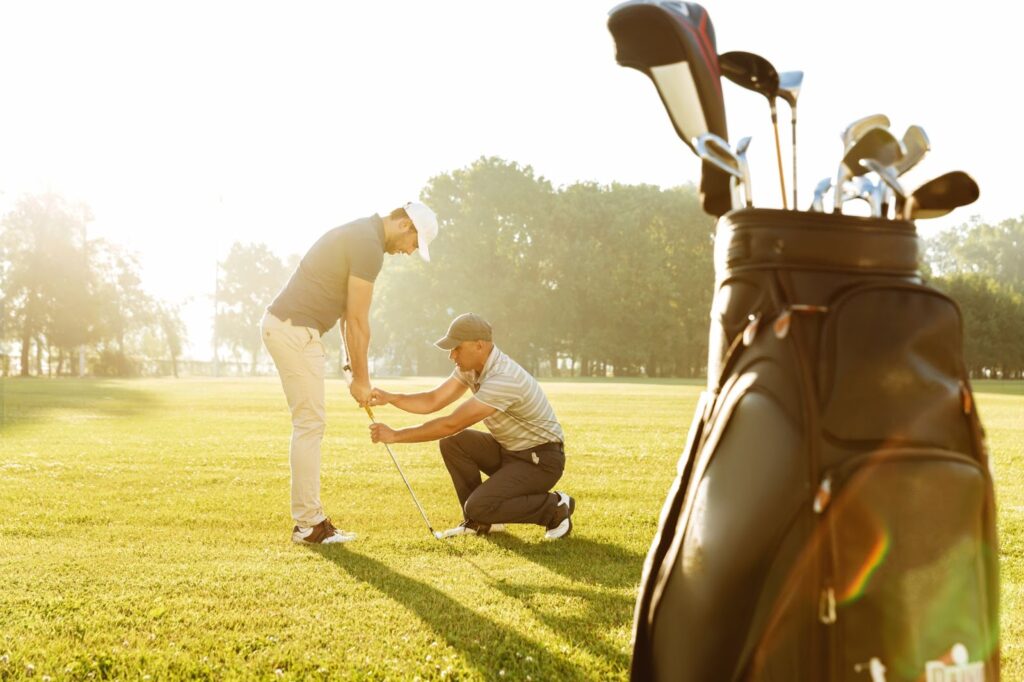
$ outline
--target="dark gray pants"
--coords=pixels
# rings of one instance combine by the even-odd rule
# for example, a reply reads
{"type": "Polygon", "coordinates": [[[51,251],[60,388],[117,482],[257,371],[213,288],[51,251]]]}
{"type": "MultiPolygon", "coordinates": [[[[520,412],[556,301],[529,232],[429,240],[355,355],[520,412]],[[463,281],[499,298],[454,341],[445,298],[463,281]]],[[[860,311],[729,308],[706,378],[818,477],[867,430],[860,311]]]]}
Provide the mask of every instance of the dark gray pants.
{"type": "Polygon", "coordinates": [[[526,451],[514,452],[503,448],[490,434],[472,430],[465,430],[457,434],[439,440],[439,446],[444,462],[450,474],[466,520],[487,524],[504,523],[531,523],[549,527],[558,517],[558,495],[549,492],[562,475],[565,462],[564,450],[561,444],[544,444],[526,451]],[[482,482],[481,473],[487,474],[489,478],[482,482]]]}

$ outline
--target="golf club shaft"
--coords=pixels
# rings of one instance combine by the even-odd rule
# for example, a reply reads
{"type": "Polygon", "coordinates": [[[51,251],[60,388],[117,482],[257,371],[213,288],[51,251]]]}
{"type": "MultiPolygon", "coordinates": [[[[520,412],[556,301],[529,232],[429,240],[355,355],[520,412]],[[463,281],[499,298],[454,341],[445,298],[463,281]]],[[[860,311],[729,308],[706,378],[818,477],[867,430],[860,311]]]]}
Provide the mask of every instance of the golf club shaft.
{"type": "MultiPolygon", "coordinates": [[[[432,537],[438,537],[431,525],[427,516],[423,508],[410,485],[396,458],[387,443],[383,443],[386,449],[408,490],[417,508],[424,520],[432,537]]],[[[350,357],[344,328],[342,328],[342,341],[345,353],[346,362],[342,368],[342,373],[347,385],[352,385],[352,373],[349,359],[350,357]]],[[[372,409],[368,404],[363,406],[372,424],[377,424],[372,409]]]]}
{"type": "Polygon", "coordinates": [[[781,151],[778,126],[776,113],[773,104],[772,114],[772,118],[776,150],[781,193],[783,206],[783,209],[788,209],[787,198],[784,180],[784,172],[781,157],[781,151]]]}
{"type": "Polygon", "coordinates": [[[794,106],[791,119],[792,137],[792,187],[794,210],[798,210],[797,187],[797,120],[794,106]]]}
{"type": "MultiPolygon", "coordinates": [[[[395,466],[407,488],[416,506],[424,520],[432,536],[435,532],[423,508],[410,485],[396,458],[387,443],[382,443],[385,447],[395,466]]],[[[377,424],[371,407],[367,405],[364,408],[372,424],[377,424]]]]}

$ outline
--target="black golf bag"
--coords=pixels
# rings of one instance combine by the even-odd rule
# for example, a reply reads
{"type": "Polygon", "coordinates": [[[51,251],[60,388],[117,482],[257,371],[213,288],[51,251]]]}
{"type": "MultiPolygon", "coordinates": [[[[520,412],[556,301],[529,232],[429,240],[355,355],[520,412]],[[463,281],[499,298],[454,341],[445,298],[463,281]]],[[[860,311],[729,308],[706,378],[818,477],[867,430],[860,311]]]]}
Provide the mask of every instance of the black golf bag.
{"type": "Polygon", "coordinates": [[[994,495],[983,435],[964,365],[960,309],[951,299],[922,283],[918,270],[918,241],[913,223],[817,213],[751,209],[731,212],[719,220],[715,247],[716,293],[712,308],[707,391],[703,393],[645,566],[637,604],[632,679],[715,682],[735,680],[991,682],[998,679],[998,560],[994,495]]]}

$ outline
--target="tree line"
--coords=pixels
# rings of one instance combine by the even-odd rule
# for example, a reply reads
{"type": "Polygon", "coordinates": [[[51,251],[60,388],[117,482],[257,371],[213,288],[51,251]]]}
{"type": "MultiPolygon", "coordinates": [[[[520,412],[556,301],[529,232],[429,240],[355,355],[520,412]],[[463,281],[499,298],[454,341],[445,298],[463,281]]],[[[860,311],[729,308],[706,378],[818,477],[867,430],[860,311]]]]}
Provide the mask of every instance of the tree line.
{"type": "MultiPolygon", "coordinates": [[[[371,354],[376,374],[439,374],[451,370],[446,354],[431,346],[456,314],[478,312],[493,324],[496,342],[530,371],[541,375],[695,377],[704,373],[713,282],[713,221],[701,211],[694,186],[665,189],[644,185],[577,183],[557,188],[529,167],[496,158],[482,158],[471,165],[430,179],[420,197],[438,213],[442,228],[428,265],[415,258],[388,258],[373,293],[371,354]]],[[[135,259],[112,244],[85,238],[89,209],[46,195],[24,199],[2,222],[3,274],[2,318],[4,347],[17,346],[22,373],[77,373],[85,357],[93,374],[129,374],[138,370],[138,358],[162,358],[167,371],[175,371],[185,333],[176,309],[144,293],[135,259]]],[[[965,356],[972,375],[1020,378],[1024,365],[1024,218],[988,225],[976,219],[924,241],[924,267],[929,280],[959,301],[965,320],[965,356]]],[[[298,264],[298,254],[283,260],[265,245],[236,243],[219,263],[212,334],[217,357],[232,358],[252,374],[268,368],[257,327],[264,310],[298,264]]],[[[340,338],[336,329],[324,338],[334,371],[339,366],[340,338]]]]}
{"type": "Polygon", "coordinates": [[[139,350],[166,359],[174,375],[186,335],[177,307],[153,298],[142,289],[138,260],[123,249],[103,239],[88,239],[87,226],[92,217],[87,205],[71,204],[55,193],[22,197],[0,222],[0,286],[0,371],[7,376],[15,358],[21,375],[76,375],[125,376],[139,373],[139,350]],[[14,353],[5,352],[10,345],[16,347],[14,353]]]}

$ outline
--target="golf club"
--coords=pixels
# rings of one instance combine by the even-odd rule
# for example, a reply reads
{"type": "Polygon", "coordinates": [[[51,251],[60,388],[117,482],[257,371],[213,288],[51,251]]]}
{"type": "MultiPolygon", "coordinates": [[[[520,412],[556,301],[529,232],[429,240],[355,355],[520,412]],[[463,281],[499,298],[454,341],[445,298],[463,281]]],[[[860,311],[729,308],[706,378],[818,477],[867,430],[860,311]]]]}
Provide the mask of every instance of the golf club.
{"type": "Polygon", "coordinates": [[[859,199],[864,201],[870,206],[870,214],[874,217],[878,216],[881,198],[878,192],[878,187],[868,178],[864,175],[859,175],[851,178],[846,182],[843,191],[843,203],[845,204],[847,201],[859,199]]]}
{"type": "Polygon", "coordinates": [[[744,191],[747,207],[753,207],[750,172],[746,154],[752,138],[748,136],[741,139],[738,143],[736,149],[736,154],[740,163],[740,169],[743,175],[744,191]]]}
{"type": "Polygon", "coordinates": [[[823,199],[824,196],[832,186],[832,178],[826,177],[821,180],[816,186],[814,191],[812,204],[810,210],[814,212],[824,212],[823,199]]]}
{"type": "Polygon", "coordinates": [[[766,59],[753,53],[741,51],[733,51],[719,55],[718,59],[722,74],[731,81],[744,88],[763,95],[768,99],[774,134],[781,192],[784,209],[788,208],[785,188],[778,129],[776,99],[779,93],[780,77],[774,66],[766,59]]]}
{"type": "Polygon", "coordinates": [[[878,175],[881,181],[876,191],[878,212],[876,217],[886,218],[888,214],[889,197],[892,193],[902,201],[906,195],[893,166],[885,166],[872,158],[860,159],[860,166],[878,175]]]}
{"type": "MultiPolygon", "coordinates": [[[[441,539],[445,536],[442,532],[434,530],[423,508],[415,494],[409,482],[387,442],[383,444],[407,488],[432,537],[437,539],[441,539]]],[[[347,361],[348,355],[347,345],[343,330],[342,337],[345,348],[346,361],[342,369],[343,376],[346,384],[350,386],[353,382],[353,376],[350,363],[347,361]]],[[[372,424],[377,424],[371,407],[367,404],[364,408],[372,424]]]]}
{"type": "Polygon", "coordinates": [[[786,100],[791,110],[792,173],[792,189],[794,210],[798,208],[797,186],[797,103],[804,75],[802,71],[791,71],[779,73],[779,96],[786,100]]]}
{"type": "Polygon", "coordinates": [[[860,137],[856,139],[846,152],[837,172],[834,196],[835,198],[833,212],[837,214],[842,213],[843,194],[841,190],[845,181],[852,177],[864,174],[868,170],[859,164],[860,160],[868,158],[874,159],[883,165],[892,166],[904,156],[901,144],[888,129],[880,127],[874,127],[865,131],[860,137]]]}
{"type": "Polygon", "coordinates": [[[897,214],[902,216],[904,220],[929,219],[946,215],[956,208],[975,202],[980,194],[977,183],[964,171],[952,171],[925,183],[916,189],[902,204],[898,200],[896,208],[897,214]]]}
{"type": "MultiPolygon", "coordinates": [[[[608,27],[616,46],[616,60],[621,66],[638,69],[653,81],[678,135],[695,152],[693,141],[707,131],[724,138],[728,137],[714,29],[707,11],[698,3],[675,0],[631,0],[615,6],[609,13],[608,27]]],[[[719,216],[731,209],[730,176],[712,164],[704,163],[700,187],[703,210],[711,215],[719,216]]]]}
{"type": "Polygon", "coordinates": [[[887,128],[891,125],[888,117],[883,114],[873,114],[851,122],[843,131],[841,137],[844,147],[844,153],[849,150],[853,143],[863,135],[867,131],[872,128],[878,127],[887,128]]]}
{"type": "Polygon", "coordinates": [[[930,141],[922,126],[912,125],[907,128],[902,138],[902,142],[905,152],[905,156],[895,164],[896,175],[901,176],[918,164],[930,150],[930,141]]]}
{"type": "Polygon", "coordinates": [[[739,189],[744,177],[739,157],[729,146],[725,140],[712,133],[704,133],[694,141],[694,146],[701,159],[725,173],[730,179],[730,187],[731,205],[734,210],[742,207],[746,203],[741,198],[739,189]]]}

